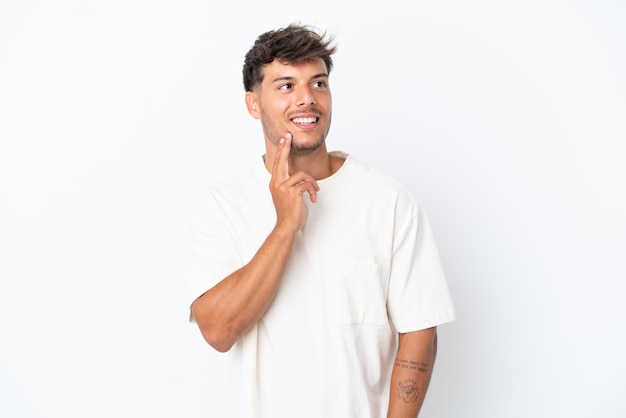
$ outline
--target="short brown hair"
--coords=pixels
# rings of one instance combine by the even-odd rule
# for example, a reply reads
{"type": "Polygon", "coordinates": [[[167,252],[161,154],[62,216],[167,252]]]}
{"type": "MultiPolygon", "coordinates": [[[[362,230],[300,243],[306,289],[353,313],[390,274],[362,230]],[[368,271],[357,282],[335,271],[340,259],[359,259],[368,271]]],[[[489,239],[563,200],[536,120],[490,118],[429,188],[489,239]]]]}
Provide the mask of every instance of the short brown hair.
{"type": "Polygon", "coordinates": [[[256,85],[262,82],[263,78],[262,67],[272,62],[276,59],[283,63],[296,64],[321,59],[325,62],[329,74],[333,64],[331,56],[336,51],[336,47],[331,45],[332,38],[326,40],[326,33],[320,33],[311,26],[292,24],[285,28],[269,31],[262,34],[257,38],[254,44],[245,57],[242,73],[245,91],[252,91],[256,85]]]}

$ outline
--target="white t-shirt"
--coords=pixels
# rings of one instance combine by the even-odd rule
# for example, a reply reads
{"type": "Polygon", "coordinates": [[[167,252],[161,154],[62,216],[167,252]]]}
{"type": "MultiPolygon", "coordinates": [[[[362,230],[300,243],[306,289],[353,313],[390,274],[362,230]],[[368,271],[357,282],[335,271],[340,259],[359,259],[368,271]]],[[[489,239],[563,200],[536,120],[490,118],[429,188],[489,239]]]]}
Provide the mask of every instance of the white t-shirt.
{"type": "MultiPolygon", "coordinates": [[[[239,418],[325,417],[384,418],[387,412],[390,376],[397,348],[397,334],[429,328],[453,320],[456,315],[427,218],[406,188],[376,169],[364,165],[344,154],[346,161],[333,176],[319,181],[318,201],[312,204],[307,197],[307,221],[297,236],[276,297],[260,321],[234,345],[230,352],[231,360],[229,416],[239,418]]],[[[271,177],[262,163],[250,172],[203,190],[190,211],[190,247],[187,280],[190,303],[251,259],[273,228],[276,217],[268,185],[271,177]]]]}

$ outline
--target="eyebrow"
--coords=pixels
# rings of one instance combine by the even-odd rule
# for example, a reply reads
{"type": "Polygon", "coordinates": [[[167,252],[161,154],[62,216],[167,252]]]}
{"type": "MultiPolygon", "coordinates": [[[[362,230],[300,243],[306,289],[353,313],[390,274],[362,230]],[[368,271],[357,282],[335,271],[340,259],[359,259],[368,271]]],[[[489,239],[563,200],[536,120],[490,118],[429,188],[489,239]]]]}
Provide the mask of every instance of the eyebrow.
{"type": "MultiPolygon", "coordinates": [[[[283,77],[278,77],[273,80],[272,83],[280,82],[285,81],[290,81],[295,79],[295,77],[289,76],[281,76],[283,77]]],[[[320,73],[315,75],[310,79],[329,78],[328,73],[320,73]]]]}

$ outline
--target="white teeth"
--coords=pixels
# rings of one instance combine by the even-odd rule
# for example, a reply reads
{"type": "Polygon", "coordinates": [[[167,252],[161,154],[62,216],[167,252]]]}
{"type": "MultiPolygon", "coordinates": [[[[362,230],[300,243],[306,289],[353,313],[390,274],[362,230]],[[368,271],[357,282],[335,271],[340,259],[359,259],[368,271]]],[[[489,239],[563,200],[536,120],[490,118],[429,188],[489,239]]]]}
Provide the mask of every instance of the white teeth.
{"type": "Polygon", "coordinates": [[[309,117],[307,118],[296,118],[292,119],[293,122],[299,124],[308,124],[313,123],[318,119],[314,117],[309,117]]]}

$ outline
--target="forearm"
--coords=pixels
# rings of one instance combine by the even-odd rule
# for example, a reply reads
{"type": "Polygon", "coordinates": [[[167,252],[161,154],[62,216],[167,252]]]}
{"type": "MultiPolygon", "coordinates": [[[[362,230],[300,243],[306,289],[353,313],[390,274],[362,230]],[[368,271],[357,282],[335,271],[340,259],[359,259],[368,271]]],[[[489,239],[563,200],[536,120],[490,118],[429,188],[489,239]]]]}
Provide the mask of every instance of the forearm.
{"type": "Polygon", "coordinates": [[[399,346],[392,372],[388,413],[387,418],[413,418],[417,417],[423,403],[431,377],[435,359],[437,346],[436,327],[425,330],[403,334],[399,338],[399,346]]]}
{"type": "Polygon", "coordinates": [[[218,351],[228,351],[235,342],[262,317],[274,298],[291,251],[296,232],[277,227],[270,234],[249,263],[240,269],[234,272],[201,296],[192,305],[192,314],[200,329],[205,340],[218,351]]]}

